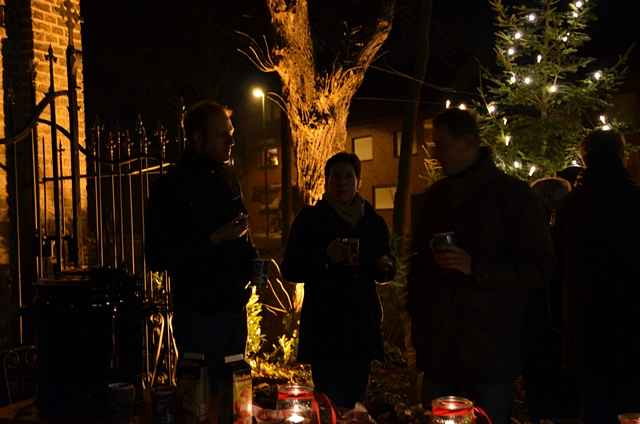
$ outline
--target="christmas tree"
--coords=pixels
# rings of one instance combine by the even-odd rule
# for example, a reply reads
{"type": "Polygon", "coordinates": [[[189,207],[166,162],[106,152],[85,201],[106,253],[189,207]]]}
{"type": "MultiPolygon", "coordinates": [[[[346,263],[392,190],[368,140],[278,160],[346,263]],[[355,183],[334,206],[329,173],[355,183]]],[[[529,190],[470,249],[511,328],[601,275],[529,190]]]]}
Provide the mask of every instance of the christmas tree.
{"type": "Polygon", "coordinates": [[[608,129],[619,127],[620,123],[609,117],[613,96],[621,83],[625,72],[624,68],[629,51],[620,57],[616,64],[608,68],[599,67],[594,59],[580,54],[580,49],[591,39],[587,33],[588,25],[595,19],[593,0],[576,0],[568,4],[555,0],[538,0],[538,8],[522,5],[506,7],[501,0],[489,0],[496,15],[496,50],[498,69],[497,74],[483,70],[483,87],[480,91],[481,103],[476,105],[481,114],[482,139],[494,149],[498,165],[510,173],[525,178],[536,178],[551,175],[567,166],[580,164],[576,148],[589,130],[596,128],[608,129]]]}

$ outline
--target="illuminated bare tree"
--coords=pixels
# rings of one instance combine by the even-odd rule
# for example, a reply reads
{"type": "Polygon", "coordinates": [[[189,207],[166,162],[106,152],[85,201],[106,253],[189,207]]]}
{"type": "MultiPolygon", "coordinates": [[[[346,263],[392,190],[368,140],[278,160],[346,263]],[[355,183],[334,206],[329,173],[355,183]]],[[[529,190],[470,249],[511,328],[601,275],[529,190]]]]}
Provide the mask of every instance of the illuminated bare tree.
{"type": "Polygon", "coordinates": [[[347,51],[336,53],[337,58],[328,70],[322,70],[317,66],[310,25],[308,4],[307,0],[265,0],[278,41],[271,48],[261,49],[255,42],[246,53],[259,69],[265,72],[277,72],[282,82],[284,105],[289,121],[295,152],[297,183],[305,204],[314,204],[323,194],[323,165],[330,155],[344,148],[349,107],[353,96],[362,83],[366,71],[390,32],[394,8],[394,0],[382,0],[382,13],[374,27],[367,30],[360,29],[351,33],[347,51]]]}

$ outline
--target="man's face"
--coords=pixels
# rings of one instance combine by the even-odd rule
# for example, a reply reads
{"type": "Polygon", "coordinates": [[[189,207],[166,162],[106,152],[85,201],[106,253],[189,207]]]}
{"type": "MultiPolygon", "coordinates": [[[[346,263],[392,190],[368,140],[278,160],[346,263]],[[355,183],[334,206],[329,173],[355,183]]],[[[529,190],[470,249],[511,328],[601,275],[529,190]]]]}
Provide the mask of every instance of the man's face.
{"type": "Polygon", "coordinates": [[[351,164],[343,162],[339,162],[333,165],[329,174],[325,181],[325,191],[330,198],[341,203],[348,203],[352,201],[358,190],[359,182],[354,168],[351,164]]]}
{"type": "Polygon", "coordinates": [[[434,155],[442,167],[443,171],[446,175],[452,175],[462,171],[467,167],[474,158],[476,148],[473,141],[466,137],[456,137],[451,134],[445,126],[434,128],[433,138],[435,146],[434,155]]]}
{"type": "Polygon", "coordinates": [[[207,120],[204,131],[196,134],[195,143],[194,147],[197,153],[201,154],[214,162],[226,163],[230,161],[232,148],[236,144],[233,138],[234,128],[229,117],[223,112],[210,113],[207,120]]]}

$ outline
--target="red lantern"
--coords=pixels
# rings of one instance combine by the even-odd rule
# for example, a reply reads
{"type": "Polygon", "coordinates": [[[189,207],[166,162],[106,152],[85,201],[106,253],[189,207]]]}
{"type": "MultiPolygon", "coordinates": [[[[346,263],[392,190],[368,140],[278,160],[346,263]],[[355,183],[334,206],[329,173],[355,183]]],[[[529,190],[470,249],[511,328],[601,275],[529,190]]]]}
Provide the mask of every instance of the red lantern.
{"type": "Polygon", "coordinates": [[[489,424],[493,424],[491,420],[485,412],[481,408],[475,407],[472,401],[461,397],[451,396],[447,396],[436,399],[432,401],[432,424],[476,424],[476,413],[480,414],[486,419],[489,424]]]}
{"type": "Polygon", "coordinates": [[[335,410],[327,397],[321,394],[314,392],[310,386],[292,384],[290,385],[278,386],[278,391],[276,408],[281,412],[286,424],[300,424],[298,423],[310,424],[321,423],[320,405],[318,400],[325,404],[330,414],[330,424],[336,424],[336,415],[335,410]]]}
{"type": "Polygon", "coordinates": [[[640,413],[626,413],[618,416],[620,423],[621,424],[640,424],[640,413]]]}

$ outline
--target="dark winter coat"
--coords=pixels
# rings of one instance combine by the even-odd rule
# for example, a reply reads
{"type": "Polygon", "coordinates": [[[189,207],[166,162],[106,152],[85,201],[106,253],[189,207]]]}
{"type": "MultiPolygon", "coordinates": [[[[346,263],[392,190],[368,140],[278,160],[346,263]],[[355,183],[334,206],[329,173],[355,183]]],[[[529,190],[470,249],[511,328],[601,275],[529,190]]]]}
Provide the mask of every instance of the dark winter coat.
{"type": "Polygon", "coordinates": [[[640,240],[640,190],[621,165],[588,169],[580,180],[578,186],[568,197],[558,216],[558,225],[564,274],[564,328],[565,350],[567,363],[574,369],[605,373],[615,378],[640,376],[640,335],[638,314],[640,294],[640,261],[638,255],[638,244],[640,240]]]}
{"type": "Polygon", "coordinates": [[[488,150],[482,148],[479,160],[462,173],[437,182],[424,193],[414,215],[413,256],[408,289],[408,307],[412,322],[412,333],[419,368],[425,371],[425,377],[438,382],[508,382],[521,371],[521,342],[524,311],[530,289],[543,287],[549,277],[552,266],[552,246],[542,206],[526,183],[505,174],[495,167],[488,150]],[[467,276],[458,271],[442,269],[436,265],[429,244],[434,233],[454,231],[458,245],[472,257],[472,276],[467,276]]]}
{"type": "Polygon", "coordinates": [[[255,249],[247,237],[214,245],[208,236],[242,212],[246,213],[239,184],[230,167],[200,159],[187,154],[181,162],[153,185],[147,212],[146,249],[151,269],[167,269],[175,281],[174,303],[179,307],[184,307],[201,312],[242,311],[250,293],[245,287],[250,275],[251,266],[250,261],[256,257],[255,249]]]}
{"type": "Polygon", "coordinates": [[[305,282],[305,294],[302,309],[298,360],[302,362],[329,359],[381,359],[383,355],[381,328],[382,310],[376,290],[376,281],[383,282],[392,279],[394,274],[381,275],[375,271],[375,261],[382,256],[390,254],[389,236],[386,224],[369,203],[365,203],[364,215],[355,228],[341,218],[326,201],[322,200],[314,206],[305,207],[294,220],[285,254],[282,271],[286,280],[305,282]],[[336,238],[360,238],[360,269],[356,272],[343,265],[332,265],[326,253],[329,243],[336,238]]]}

